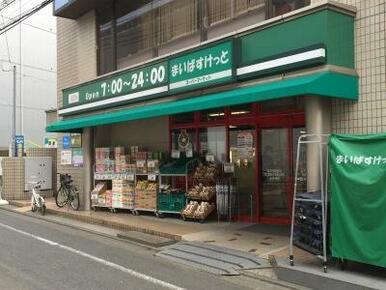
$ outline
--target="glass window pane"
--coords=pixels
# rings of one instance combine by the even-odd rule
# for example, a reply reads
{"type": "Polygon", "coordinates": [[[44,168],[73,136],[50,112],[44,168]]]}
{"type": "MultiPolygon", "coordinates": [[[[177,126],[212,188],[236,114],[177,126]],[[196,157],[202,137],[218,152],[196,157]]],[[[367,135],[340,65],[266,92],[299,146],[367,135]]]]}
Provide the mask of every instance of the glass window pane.
{"type": "Polygon", "coordinates": [[[160,16],[159,23],[160,34],[159,37],[161,44],[166,43],[172,40],[185,36],[190,35],[198,30],[198,19],[199,15],[198,10],[199,5],[199,0],[179,0],[177,1],[172,1],[160,7],[159,12],[160,16]]]}
{"type": "Polygon", "coordinates": [[[288,145],[288,131],[284,127],[279,129],[261,129],[261,169],[262,191],[262,212],[263,216],[274,216],[272,217],[288,216],[288,180],[289,168],[288,145]]]}
{"type": "Polygon", "coordinates": [[[263,8],[265,5],[265,0],[237,0],[239,1],[235,1],[235,9],[237,14],[241,14],[249,11],[253,9],[260,8],[258,7],[263,8]]]}
{"type": "Polygon", "coordinates": [[[251,222],[256,214],[258,201],[256,187],[256,156],[255,158],[256,142],[254,136],[255,128],[250,126],[229,126],[229,159],[234,165],[235,169],[234,176],[236,180],[237,186],[235,197],[236,203],[233,214],[242,217],[247,217],[251,222]]]}
{"type": "Polygon", "coordinates": [[[212,25],[231,18],[232,4],[233,0],[207,0],[207,4],[209,25],[212,25]]]}
{"type": "Polygon", "coordinates": [[[231,112],[231,114],[230,112],[231,117],[241,117],[252,114],[252,104],[244,104],[246,105],[242,105],[234,106],[230,108],[231,112]]]}
{"type": "Polygon", "coordinates": [[[199,151],[201,156],[205,156],[207,154],[214,154],[216,162],[226,162],[226,127],[211,127],[209,128],[201,129],[199,133],[200,139],[200,149],[199,151]]]}
{"type": "Polygon", "coordinates": [[[180,113],[182,114],[178,114],[171,117],[174,119],[172,119],[175,124],[189,124],[194,122],[194,113],[180,113]]]}
{"type": "Polygon", "coordinates": [[[200,114],[200,120],[204,122],[208,121],[221,120],[225,119],[225,113],[223,108],[219,109],[214,109],[203,111],[200,114]]]}
{"type": "Polygon", "coordinates": [[[115,70],[114,49],[113,24],[112,6],[106,6],[97,10],[97,19],[98,41],[98,74],[104,74],[115,70]]]}
{"type": "Polygon", "coordinates": [[[304,7],[310,4],[310,0],[271,0],[272,4],[271,8],[272,10],[270,14],[272,14],[269,16],[274,17],[279,16],[300,8],[304,7]]]}
{"type": "Polygon", "coordinates": [[[119,64],[124,58],[145,50],[151,48],[154,40],[153,23],[153,9],[151,4],[148,3],[151,1],[129,1],[131,2],[121,0],[116,2],[116,13],[117,17],[116,22],[117,52],[117,60],[119,64]]]}

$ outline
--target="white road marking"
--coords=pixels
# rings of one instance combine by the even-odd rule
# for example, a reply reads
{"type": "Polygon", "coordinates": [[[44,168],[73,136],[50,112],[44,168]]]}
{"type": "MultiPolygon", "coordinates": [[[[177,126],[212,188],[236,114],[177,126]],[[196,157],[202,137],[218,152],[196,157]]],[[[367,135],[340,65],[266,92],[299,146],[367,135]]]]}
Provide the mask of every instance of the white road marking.
{"type": "Polygon", "coordinates": [[[29,237],[42,242],[51,246],[55,246],[57,247],[76,254],[97,262],[110,267],[114,269],[119,270],[132,276],[146,281],[162,287],[175,290],[185,290],[185,289],[161,280],[152,277],[142,273],[136,271],[111,262],[97,257],[86,253],[82,251],[66,246],[58,243],[35,235],[15,228],[5,224],[0,223],[0,227],[1,227],[29,237]]]}

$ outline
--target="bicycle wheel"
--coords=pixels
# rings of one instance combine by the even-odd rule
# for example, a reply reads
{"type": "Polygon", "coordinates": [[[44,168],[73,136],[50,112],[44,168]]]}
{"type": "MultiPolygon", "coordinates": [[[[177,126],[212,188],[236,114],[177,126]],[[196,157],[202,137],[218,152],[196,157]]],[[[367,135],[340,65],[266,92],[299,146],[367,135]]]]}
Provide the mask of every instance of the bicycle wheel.
{"type": "Polygon", "coordinates": [[[42,216],[44,216],[46,212],[46,205],[44,204],[42,199],[40,199],[40,212],[42,216]]]}
{"type": "Polygon", "coordinates": [[[68,200],[67,188],[61,187],[60,188],[57,193],[55,197],[56,205],[60,208],[61,208],[67,204],[68,200]]]}
{"type": "Polygon", "coordinates": [[[71,207],[75,210],[79,210],[79,192],[76,187],[72,187],[70,191],[70,198],[71,202],[70,203],[71,207]]]}

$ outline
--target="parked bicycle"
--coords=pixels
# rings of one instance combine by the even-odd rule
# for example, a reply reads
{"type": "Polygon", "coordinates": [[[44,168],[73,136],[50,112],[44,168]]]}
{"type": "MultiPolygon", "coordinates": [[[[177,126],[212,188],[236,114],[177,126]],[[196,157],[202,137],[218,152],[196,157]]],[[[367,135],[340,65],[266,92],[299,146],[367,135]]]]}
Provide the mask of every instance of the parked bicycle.
{"type": "Polygon", "coordinates": [[[61,208],[65,206],[66,205],[71,206],[74,210],[78,210],[79,208],[79,192],[78,190],[73,183],[73,181],[72,177],[68,174],[60,174],[59,172],[60,178],[60,187],[56,194],[55,199],[57,206],[61,208]]]}
{"type": "Polygon", "coordinates": [[[32,212],[34,212],[38,211],[44,216],[46,211],[46,207],[44,198],[39,194],[39,191],[41,187],[41,183],[39,182],[38,182],[31,181],[27,183],[30,185],[31,191],[31,208],[32,212]]]}

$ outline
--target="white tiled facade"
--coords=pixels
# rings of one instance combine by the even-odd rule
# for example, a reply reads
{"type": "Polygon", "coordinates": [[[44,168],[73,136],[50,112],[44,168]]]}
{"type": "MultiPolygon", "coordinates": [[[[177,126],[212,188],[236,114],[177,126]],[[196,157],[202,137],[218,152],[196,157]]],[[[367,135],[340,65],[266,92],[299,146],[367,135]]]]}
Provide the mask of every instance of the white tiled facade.
{"type": "Polygon", "coordinates": [[[338,2],[351,5],[357,7],[357,14],[355,20],[355,63],[356,69],[359,75],[359,101],[354,103],[349,101],[336,100],[332,104],[332,132],[341,133],[361,134],[386,132],[386,61],[385,57],[386,49],[386,32],[385,28],[386,0],[339,0],[338,2]]]}

